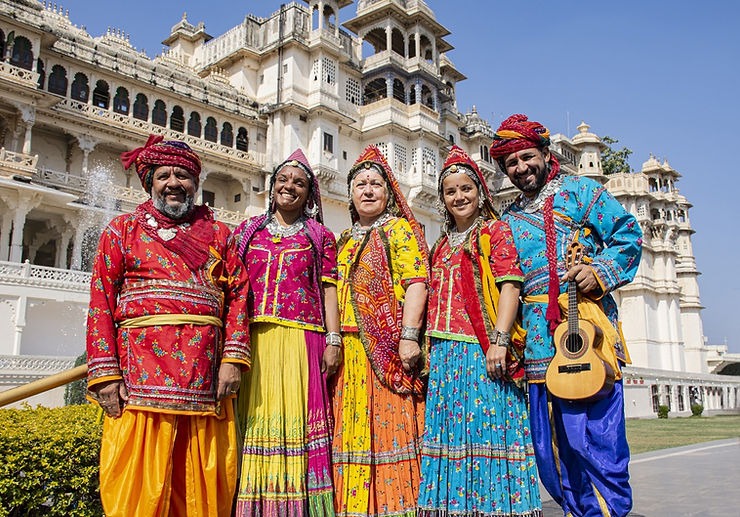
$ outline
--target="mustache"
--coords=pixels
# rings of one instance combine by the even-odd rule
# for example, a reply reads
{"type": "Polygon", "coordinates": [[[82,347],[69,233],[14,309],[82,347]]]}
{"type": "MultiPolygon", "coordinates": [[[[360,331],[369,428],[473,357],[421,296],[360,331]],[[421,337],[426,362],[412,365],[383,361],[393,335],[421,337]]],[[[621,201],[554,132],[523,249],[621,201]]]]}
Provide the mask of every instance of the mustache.
{"type": "Polygon", "coordinates": [[[167,188],[163,191],[163,195],[178,194],[186,194],[185,189],[181,187],[177,187],[173,188],[167,188]]]}

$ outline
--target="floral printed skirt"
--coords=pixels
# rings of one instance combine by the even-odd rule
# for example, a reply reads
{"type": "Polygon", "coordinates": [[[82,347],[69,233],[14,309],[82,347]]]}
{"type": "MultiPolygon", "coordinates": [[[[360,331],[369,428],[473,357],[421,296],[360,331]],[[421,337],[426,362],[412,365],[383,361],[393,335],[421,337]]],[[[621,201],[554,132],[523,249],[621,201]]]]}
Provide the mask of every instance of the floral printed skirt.
{"type": "Polygon", "coordinates": [[[423,443],[419,507],[421,516],[542,516],[537,472],[524,391],[509,383],[489,379],[485,366],[485,356],[479,344],[432,338],[429,385],[428,389],[423,443]]]}
{"type": "Polygon", "coordinates": [[[333,443],[333,459],[336,511],[338,516],[415,516],[419,484],[419,462],[424,409],[423,401],[410,395],[398,395],[383,385],[372,370],[363,346],[357,334],[344,334],[344,363],[337,375],[333,396],[335,431],[333,443]]]}

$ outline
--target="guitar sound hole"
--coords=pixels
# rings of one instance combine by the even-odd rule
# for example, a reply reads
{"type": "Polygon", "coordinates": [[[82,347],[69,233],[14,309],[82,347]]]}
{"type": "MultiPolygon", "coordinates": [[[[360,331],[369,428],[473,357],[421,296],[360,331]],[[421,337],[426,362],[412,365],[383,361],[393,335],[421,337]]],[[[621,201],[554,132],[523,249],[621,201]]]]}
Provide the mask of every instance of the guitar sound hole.
{"type": "Polygon", "coordinates": [[[575,354],[580,351],[583,345],[583,341],[580,334],[572,334],[567,337],[566,343],[566,347],[569,353],[575,354]]]}

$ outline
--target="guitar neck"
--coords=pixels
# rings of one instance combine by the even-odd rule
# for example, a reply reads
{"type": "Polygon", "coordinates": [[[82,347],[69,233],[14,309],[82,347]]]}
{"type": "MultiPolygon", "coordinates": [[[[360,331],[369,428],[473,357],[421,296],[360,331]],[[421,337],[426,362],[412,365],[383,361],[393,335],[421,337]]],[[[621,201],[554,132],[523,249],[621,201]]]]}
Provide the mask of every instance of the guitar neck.
{"type": "Polygon", "coordinates": [[[576,334],[579,332],[578,315],[577,292],[576,281],[570,281],[568,287],[568,326],[569,334],[576,334]]]}

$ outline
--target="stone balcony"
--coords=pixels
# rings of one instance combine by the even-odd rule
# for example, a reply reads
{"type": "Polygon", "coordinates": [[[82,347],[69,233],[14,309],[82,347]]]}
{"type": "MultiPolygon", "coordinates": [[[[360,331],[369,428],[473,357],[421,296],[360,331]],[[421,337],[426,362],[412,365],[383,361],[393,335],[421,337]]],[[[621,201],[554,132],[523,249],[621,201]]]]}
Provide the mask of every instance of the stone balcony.
{"type": "Polygon", "coordinates": [[[39,77],[38,73],[18,67],[7,62],[0,61],[0,78],[8,80],[17,85],[22,85],[36,90],[39,77]]]}
{"type": "Polygon", "coordinates": [[[38,155],[32,156],[6,150],[5,148],[0,148],[0,176],[10,177],[19,176],[29,179],[35,174],[38,160],[38,155]]]}
{"type": "Polygon", "coordinates": [[[21,295],[31,298],[87,303],[89,296],[91,273],[83,271],[34,265],[27,261],[23,263],[0,261],[0,290],[4,295],[17,296],[21,295]]]}
{"type": "Polygon", "coordinates": [[[213,154],[223,158],[236,159],[260,168],[265,163],[265,154],[253,150],[243,151],[189,135],[160,126],[144,120],[137,119],[130,115],[122,114],[106,109],[94,106],[83,102],[70,99],[63,99],[55,106],[56,110],[75,114],[85,119],[90,119],[106,125],[131,130],[144,136],[150,134],[162,135],[167,139],[184,141],[198,153],[213,154]]]}

